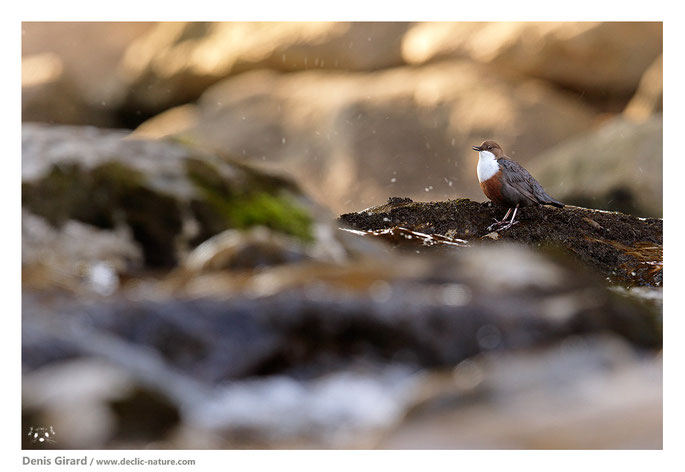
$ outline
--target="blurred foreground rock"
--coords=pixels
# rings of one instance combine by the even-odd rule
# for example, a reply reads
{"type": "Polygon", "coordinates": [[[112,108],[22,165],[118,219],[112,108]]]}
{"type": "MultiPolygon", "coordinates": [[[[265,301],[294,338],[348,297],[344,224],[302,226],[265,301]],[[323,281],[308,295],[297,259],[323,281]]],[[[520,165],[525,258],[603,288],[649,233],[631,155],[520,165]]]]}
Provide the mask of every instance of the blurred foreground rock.
{"type": "MultiPolygon", "coordinates": [[[[637,351],[615,337],[603,336],[573,337],[556,346],[525,352],[492,353],[461,362],[452,370],[414,371],[396,365],[383,369],[337,372],[310,381],[277,375],[240,381],[218,387],[208,394],[200,388],[182,404],[168,402],[175,382],[168,378],[161,395],[126,369],[113,363],[96,359],[63,361],[24,375],[24,423],[53,424],[55,443],[46,446],[62,449],[119,448],[191,448],[195,449],[264,448],[501,449],[662,449],[662,356],[637,351]]],[[[27,440],[23,446],[29,449],[38,447],[27,440]]]]}
{"type": "MultiPolygon", "coordinates": [[[[39,294],[23,293],[23,349],[25,424],[51,421],[57,431],[104,416],[114,418],[109,430],[80,443],[76,438],[68,447],[141,447],[162,442],[180,447],[198,447],[198,438],[214,438],[202,447],[373,447],[382,433],[390,433],[406,412],[412,409],[431,369],[455,366],[482,353],[521,352],[583,334],[612,332],[631,342],[621,349],[630,353],[628,365],[662,344],[659,314],[609,292],[589,279],[520,247],[476,248],[440,259],[380,254],[368,263],[277,267],[243,275],[242,289],[220,272],[212,293],[188,299],[183,284],[166,293],[163,282],[146,294],[134,290],[108,302],[50,301],[39,294]],[[49,375],[50,370],[72,365],[75,359],[101,359],[113,366],[112,375],[128,386],[121,393],[109,388],[107,397],[94,391],[83,403],[99,406],[90,413],[58,422],[62,397],[48,394],[52,389],[85,392],[68,376],[49,375]],[[132,428],[137,434],[121,432],[122,412],[110,404],[126,405],[131,391],[140,391],[146,402],[158,397],[159,406],[142,413],[148,427],[132,428]],[[34,385],[47,375],[52,380],[43,383],[46,392],[34,385]],[[501,260],[511,264],[509,272],[501,272],[501,260]],[[149,427],[164,420],[162,428],[149,427]]],[[[585,354],[568,373],[572,385],[586,368],[593,372],[601,352],[585,354]]],[[[549,398],[551,387],[523,383],[518,388],[549,398]]],[[[495,437],[465,443],[467,447],[490,447],[495,437]]],[[[521,369],[536,370],[522,353],[521,369]]],[[[618,437],[613,447],[636,447],[618,437]]],[[[604,418],[600,415],[588,418],[589,426],[604,418]]],[[[655,411],[649,414],[650,421],[660,421],[655,411]]],[[[644,387],[652,393],[660,386],[656,384],[644,387]]],[[[639,443],[643,447],[655,447],[653,442],[639,443]]]]}
{"type": "Polygon", "coordinates": [[[661,355],[641,355],[616,338],[605,336],[590,337],[571,337],[553,347],[512,354],[492,353],[462,362],[452,370],[433,374],[423,379],[414,398],[415,403],[401,423],[382,438],[377,446],[386,449],[662,449],[663,376],[661,355]]]}

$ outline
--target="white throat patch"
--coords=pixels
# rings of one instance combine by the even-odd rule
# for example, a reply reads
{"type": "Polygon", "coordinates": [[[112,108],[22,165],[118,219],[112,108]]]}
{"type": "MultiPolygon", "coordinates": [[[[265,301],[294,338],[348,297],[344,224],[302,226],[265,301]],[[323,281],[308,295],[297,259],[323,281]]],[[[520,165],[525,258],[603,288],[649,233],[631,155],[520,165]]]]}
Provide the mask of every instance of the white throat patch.
{"type": "Polygon", "coordinates": [[[479,151],[479,160],[477,168],[477,171],[479,182],[483,182],[487,180],[497,173],[500,169],[499,165],[493,153],[486,151],[479,151]]]}

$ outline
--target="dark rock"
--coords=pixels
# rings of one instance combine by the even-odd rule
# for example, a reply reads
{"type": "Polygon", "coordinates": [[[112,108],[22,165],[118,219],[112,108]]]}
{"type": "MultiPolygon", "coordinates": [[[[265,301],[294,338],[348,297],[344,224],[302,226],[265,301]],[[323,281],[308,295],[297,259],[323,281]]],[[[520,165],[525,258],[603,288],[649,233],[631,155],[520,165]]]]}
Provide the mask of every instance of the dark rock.
{"type": "MultiPolygon", "coordinates": [[[[372,236],[387,237],[378,231],[401,227],[414,232],[412,239],[400,238],[395,241],[412,247],[417,244],[434,245],[424,243],[424,238],[415,233],[446,236],[450,241],[458,239],[474,243],[495,240],[519,242],[535,248],[542,247],[553,252],[562,252],[570,255],[613,281],[637,285],[661,285],[663,264],[662,247],[663,220],[656,218],[641,218],[619,213],[569,206],[562,209],[543,207],[531,207],[520,210],[517,215],[519,222],[508,230],[497,232],[495,237],[486,229],[494,219],[502,218],[507,209],[488,203],[479,203],[464,199],[442,202],[408,202],[395,199],[387,204],[361,211],[342,215],[340,221],[356,229],[366,231],[372,236]]],[[[445,249],[443,245],[438,244],[438,249],[445,249]]]]}

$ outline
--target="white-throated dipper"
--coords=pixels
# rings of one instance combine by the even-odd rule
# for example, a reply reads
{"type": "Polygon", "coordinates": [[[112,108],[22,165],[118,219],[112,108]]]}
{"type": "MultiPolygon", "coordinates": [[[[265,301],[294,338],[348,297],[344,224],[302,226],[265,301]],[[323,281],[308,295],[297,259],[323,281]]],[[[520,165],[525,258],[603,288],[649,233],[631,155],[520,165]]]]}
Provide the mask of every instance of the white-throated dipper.
{"type": "Polygon", "coordinates": [[[500,230],[507,229],[516,223],[515,218],[517,210],[521,207],[547,205],[563,208],[563,204],[551,198],[525,168],[508,157],[497,143],[487,139],[479,146],[473,146],[472,149],[479,152],[479,158],[477,173],[481,188],[488,199],[497,204],[505,206],[509,209],[503,218],[486,229],[490,230],[498,226],[503,225],[500,230]],[[508,224],[506,220],[513,208],[513,214],[508,224]]]}

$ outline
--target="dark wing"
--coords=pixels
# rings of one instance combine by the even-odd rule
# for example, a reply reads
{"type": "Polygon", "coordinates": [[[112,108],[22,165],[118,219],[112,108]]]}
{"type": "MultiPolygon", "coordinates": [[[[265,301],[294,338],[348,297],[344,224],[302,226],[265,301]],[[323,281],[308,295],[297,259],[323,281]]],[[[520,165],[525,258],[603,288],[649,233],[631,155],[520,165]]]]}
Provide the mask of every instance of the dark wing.
{"type": "Polygon", "coordinates": [[[510,159],[500,158],[498,161],[499,165],[505,169],[505,176],[509,184],[525,196],[534,202],[542,204],[555,204],[562,205],[553,199],[546,193],[542,187],[531,175],[528,171],[516,162],[510,159]]]}

